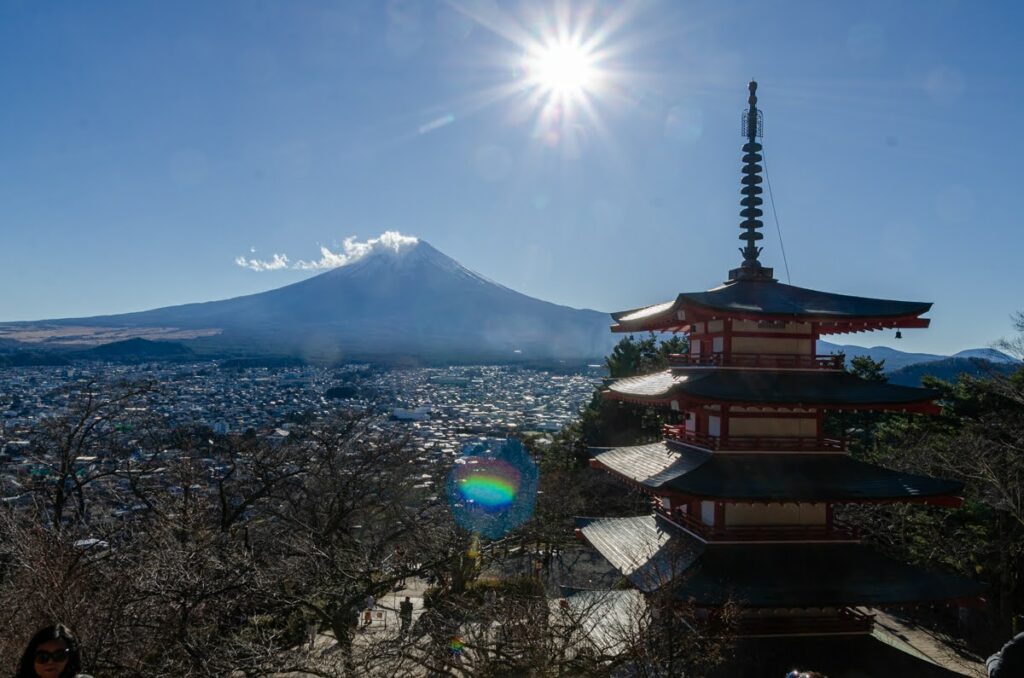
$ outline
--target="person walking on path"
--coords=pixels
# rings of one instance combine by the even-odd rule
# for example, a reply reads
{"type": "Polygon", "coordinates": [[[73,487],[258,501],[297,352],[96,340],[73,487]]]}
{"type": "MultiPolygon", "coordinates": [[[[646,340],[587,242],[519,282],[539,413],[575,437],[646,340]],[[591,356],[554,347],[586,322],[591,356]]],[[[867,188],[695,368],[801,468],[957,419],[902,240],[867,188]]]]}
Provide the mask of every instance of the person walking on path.
{"type": "Polygon", "coordinates": [[[307,625],[307,630],[308,648],[311,652],[314,648],[319,629],[319,625],[315,622],[309,622],[307,625]]]}
{"type": "Polygon", "coordinates": [[[372,593],[371,593],[366,596],[365,603],[366,612],[365,613],[365,625],[368,626],[371,624],[376,604],[376,600],[372,593]]]}
{"type": "Polygon", "coordinates": [[[408,595],[399,605],[399,614],[401,622],[401,632],[404,634],[408,632],[411,626],[413,611],[414,607],[408,595]]]}

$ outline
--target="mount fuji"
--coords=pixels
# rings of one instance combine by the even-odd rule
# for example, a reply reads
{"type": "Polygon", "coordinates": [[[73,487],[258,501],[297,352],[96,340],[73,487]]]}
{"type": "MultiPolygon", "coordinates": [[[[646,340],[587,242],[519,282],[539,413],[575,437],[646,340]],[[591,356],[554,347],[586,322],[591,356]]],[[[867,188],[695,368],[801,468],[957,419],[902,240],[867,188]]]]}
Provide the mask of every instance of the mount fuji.
{"type": "Polygon", "coordinates": [[[183,340],[196,351],[288,354],[314,361],[408,357],[442,360],[594,359],[606,355],[617,339],[610,332],[608,314],[558,305],[521,294],[473,272],[424,241],[413,239],[399,247],[375,247],[355,260],[305,280],[266,292],[235,298],[115,315],[8,324],[0,327],[1,337],[47,346],[90,345],[136,337],[183,340]]]}

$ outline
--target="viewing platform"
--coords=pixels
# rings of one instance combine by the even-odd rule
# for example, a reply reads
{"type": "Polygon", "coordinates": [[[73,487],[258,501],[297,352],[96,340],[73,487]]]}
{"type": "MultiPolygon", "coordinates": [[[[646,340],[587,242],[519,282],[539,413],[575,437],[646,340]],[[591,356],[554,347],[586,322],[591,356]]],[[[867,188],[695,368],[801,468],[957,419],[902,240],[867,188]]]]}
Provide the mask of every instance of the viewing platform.
{"type": "Polygon", "coordinates": [[[670,354],[668,359],[670,367],[676,368],[699,367],[727,367],[744,368],[820,370],[843,371],[845,362],[845,354],[802,355],[796,354],[762,354],[734,353],[728,356],[720,352],[709,355],[670,354]]]}
{"type": "Polygon", "coordinates": [[[739,452],[760,451],[827,452],[845,452],[846,446],[844,441],[830,438],[763,436],[713,436],[687,431],[683,425],[664,425],[663,434],[666,440],[713,451],[735,451],[739,452]]]}

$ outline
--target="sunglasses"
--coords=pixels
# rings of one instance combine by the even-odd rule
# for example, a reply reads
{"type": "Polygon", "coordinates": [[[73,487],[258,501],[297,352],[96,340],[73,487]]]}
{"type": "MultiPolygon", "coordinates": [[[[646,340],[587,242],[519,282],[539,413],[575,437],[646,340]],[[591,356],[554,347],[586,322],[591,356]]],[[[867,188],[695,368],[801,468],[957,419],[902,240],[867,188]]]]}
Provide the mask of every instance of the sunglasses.
{"type": "Polygon", "coordinates": [[[53,651],[37,650],[34,659],[36,663],[46,664],[52,662],[58,662],[56,663],[67,661],[71,649],[65,648],[53,651]]]}

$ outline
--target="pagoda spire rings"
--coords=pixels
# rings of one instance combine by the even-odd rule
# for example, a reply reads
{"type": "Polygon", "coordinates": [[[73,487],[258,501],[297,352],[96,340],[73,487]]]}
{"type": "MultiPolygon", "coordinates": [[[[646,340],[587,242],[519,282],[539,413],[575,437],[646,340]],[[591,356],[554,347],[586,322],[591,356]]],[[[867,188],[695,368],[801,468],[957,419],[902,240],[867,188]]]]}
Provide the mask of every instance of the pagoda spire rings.
{"type": "Polygon", "coordinates": [[[764,238],[760,230],[764,224],[759,218],[763,216],[761,195],[764,191],[760,185],[763,181],[761,174],[763,170],[761,153],[762,145],[757,140],[763,133],[763,115],[757,107],[757,82],[752,80],[748,86],[750,93],[748,99],[749,108],[744,112],[742,119],[742,133],[748,140],[743,146],[742,193],[740,216],[744,218],[739,227],[743,230],[738,239],[745,241],[745,246],[739,249],[744,258],[740,268],[730,273],[730,279],[772,278],[772,270],[762,266],[759,260],[759,255],[763,249],[756,244],[764,238]]]}

